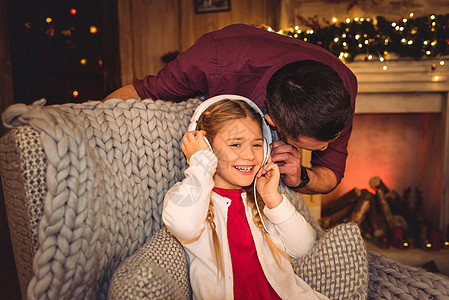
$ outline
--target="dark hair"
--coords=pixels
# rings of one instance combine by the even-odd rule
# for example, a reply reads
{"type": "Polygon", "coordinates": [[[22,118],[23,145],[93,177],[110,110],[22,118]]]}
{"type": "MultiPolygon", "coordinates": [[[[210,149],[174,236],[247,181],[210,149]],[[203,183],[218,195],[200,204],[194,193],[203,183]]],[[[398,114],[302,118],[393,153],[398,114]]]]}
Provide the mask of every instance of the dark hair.
{"type": "Polygon", "coordinates": [[[320,141],[329,141],[333,139],[346,127],[352,122],[353,114],[353,109],[351,105],[350,96],[337,72],[330,67],[320,62],[311,60],[303,60],[288,64],[281,68],[273,75],[268,83],[266,93],[266,102],[268,113],[275,123],[280,134],[286,136],[295,141],[300,136],[314,138],[320,141]]]}

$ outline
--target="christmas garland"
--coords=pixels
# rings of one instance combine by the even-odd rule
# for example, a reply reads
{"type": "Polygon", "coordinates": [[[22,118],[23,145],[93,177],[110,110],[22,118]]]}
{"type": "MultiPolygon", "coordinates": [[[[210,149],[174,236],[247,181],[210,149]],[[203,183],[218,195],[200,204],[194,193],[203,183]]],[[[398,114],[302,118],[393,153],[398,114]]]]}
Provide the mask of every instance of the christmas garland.
{"type": "Polygon", "coordinates": [[[323,19],[327,26],[321,26],[317,17],[305,19],[301,17],[297,18],[307,29],[303,31],[299,26],[279,31],[279,33],[309,42],[323,47],[346,62],[353,61],[356,56],[363,55],[367,61],[376,58],[382,61],[390,54],[396,54],[397,56],[414,58],[444,56],[449,55],[449,14],[443,15],[431,15],[414,18],[412,13],[409,18],[403,18],[397,21],[390,21],[380,16],[374,19],[368,18],[361,18],[347,19],[343,22],[337,23],[336,21],[330,22],[323,19]]]}

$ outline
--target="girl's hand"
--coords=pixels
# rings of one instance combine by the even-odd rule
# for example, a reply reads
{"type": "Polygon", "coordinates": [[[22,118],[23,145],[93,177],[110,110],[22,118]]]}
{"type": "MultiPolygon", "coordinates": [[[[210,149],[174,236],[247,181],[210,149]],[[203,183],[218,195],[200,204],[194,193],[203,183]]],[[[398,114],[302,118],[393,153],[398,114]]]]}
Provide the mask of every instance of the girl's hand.
{"type": "Polygon", "coordinates": [[[261,168],[257,174],[257,181],[256,186],[257,190],[261,196],[263,201],[268,208],[273,208],[280,204],[282,200],[282,196],[278,191],[280,177],[280,173],[279,168],[276,164],[272,162],[271,157],[269,157],[267,163],[261,168]]]}
{"type": "Polygon", "coordinates": [[[189,165],[190,157],[196,152],[202,150],[211,150],[205,140],[206,131],[202,130],[200,131],[187,131],[182,140],[182,143],[181,148],[186,157],[187,162],[189,165]]]}

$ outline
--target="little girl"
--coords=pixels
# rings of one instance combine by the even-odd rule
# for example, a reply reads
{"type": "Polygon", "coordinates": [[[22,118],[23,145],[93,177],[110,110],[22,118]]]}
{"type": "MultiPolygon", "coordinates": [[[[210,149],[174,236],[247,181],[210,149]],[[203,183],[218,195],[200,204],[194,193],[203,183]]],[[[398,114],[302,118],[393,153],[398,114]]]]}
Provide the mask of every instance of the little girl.
{"type": "Polygon", "coordinates": [[[304,281],[294,274],[289,258],[300,258],[311,250],[315,241],[315,232],[285,196],[278,192],[280,176],[278,166],[269,160],[264,166],[264,138],[261,130],[263,114],[257,111],[245,101],[225,99],[210,105],[199,118],[197,130],[187,132],[183,138],[181,147],[189,165],[185,173],[186,178],[172,187],[165,197],[162,218],[168,230],[180,241],[187,252],[190,262],[190,278],[194,299],[328,299],[310,288],[304,281]],[[252,184],[255,182],[258,193],[255,200],[252,184]],[[212,150],[206,141],[205,136],[210,143],[212,150]]]}

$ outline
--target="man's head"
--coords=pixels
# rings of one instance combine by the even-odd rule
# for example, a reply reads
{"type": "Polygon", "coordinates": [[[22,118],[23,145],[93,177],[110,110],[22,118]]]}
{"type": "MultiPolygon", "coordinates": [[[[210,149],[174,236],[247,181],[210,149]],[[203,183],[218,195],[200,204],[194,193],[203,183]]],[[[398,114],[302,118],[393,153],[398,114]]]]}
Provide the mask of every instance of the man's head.
{"type": "Polygon", "coordinates": [[[350,96],[338,74],[330,67],[320,62],[309,60],[304,60],[288,64],[277,71],[271,78],[267,86],[266,97],[266,103],[271,123],[274,123],[283,140],[295,144],[301,144],[299,140],[305,138],[326,144],[337,138],[340,132],[352,122],[353,112],[351,105],[350,96]]]}

